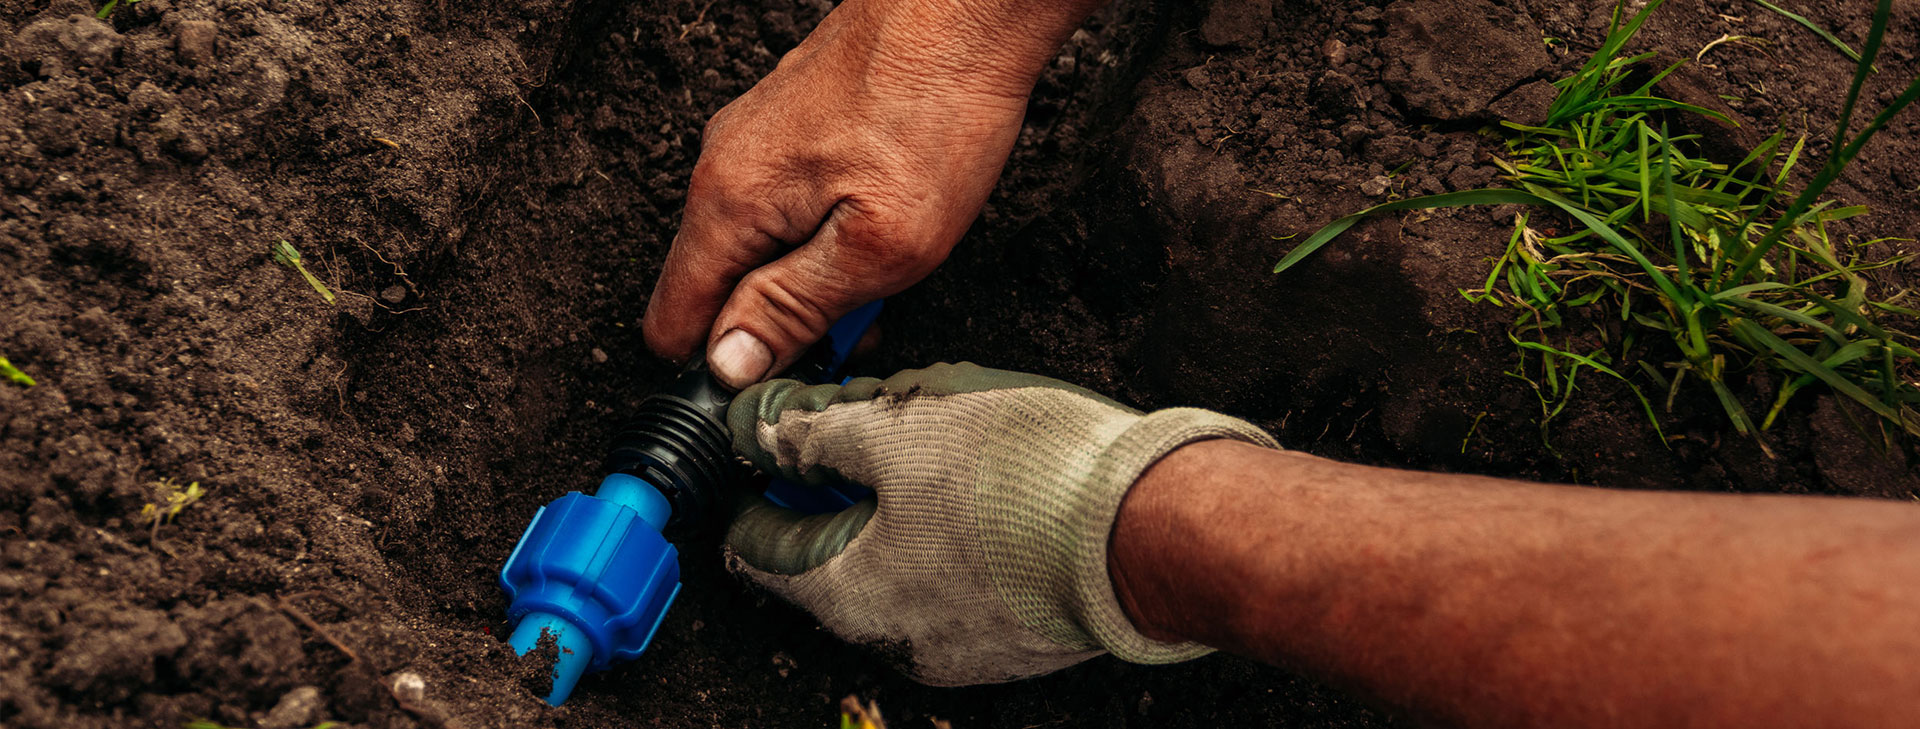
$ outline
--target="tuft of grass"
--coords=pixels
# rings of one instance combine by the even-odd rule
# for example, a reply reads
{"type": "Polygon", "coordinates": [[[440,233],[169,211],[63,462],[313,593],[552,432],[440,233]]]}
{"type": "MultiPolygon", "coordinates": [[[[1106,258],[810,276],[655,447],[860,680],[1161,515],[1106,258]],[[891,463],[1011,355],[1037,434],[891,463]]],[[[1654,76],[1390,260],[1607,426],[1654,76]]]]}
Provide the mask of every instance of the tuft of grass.
{"type": "Polygon", "coordinates": [[[157,532],[162,523],[171,523],[184,509],[200,500],[206,493],[197,481],[182,487],[171,478],[164,478],[153,485],[159,490],[162,500],[158,503],[151,503],[144,505],[140,513],[141,519],[150,523],[150,540],[157,537],[157,532]]]}
{"type": "Polygon", "coordinates": [[[1908,290],[1878,293],[1866,272],[1908,261],[1912,256],[1872,258],[1873,245],[1887,240],[1836,240],[1828,225],[1867,213],[1863,206],[1839,206],[1819,198],[1874,135],[1920,95],[1919,77],[1856,133],[1848,134],[1860,91],[1884,40],[1892,0],[1878,0],[1873,24],[1840,115],[1830,156],[1797,194],[1785,189],[1807,142],[1777,131],[1734,165],[1695,156],[1699,135],[1671,134],[1664,118],[1694,114],[1732,125],[1718,112],[1658,96],[1653,87],[1680,65],[1642,75],[1640,66],[1656,54],[1625,55],[1623,48],[1664,0],[1652,0],[1629,19],[1617,5],[1611,30],[1595,55],[1574,75],[1555,84],[1560,90],[1542,127],[1505,123],[1509,158],[1498,161],[1511,188],[1471,190],[1390,202],[1335,220],[1309,237],[1275,265],[1276,274],[1297,264],[1364,218],[1385,212],[1482,204],[1518,204],[1546,209],[1572,220],[1570,231],[1541,230],[1518,214],[1507,246],[1478,288],[1460,291],[1467,299],[1516,311],[1508,335],[1522,355],[1512,375],[1529,383],[1540,397],[1542,432],[1577,390],[1576,378],[1585,369],[1625,382],[1658,432],[1661,423],[1641,385],[1664,393],[1667,411],[1688,378],[1710,389],[1735,429],[1767,447],[1760,435],[1799,392],[1820,385],[1877,414],[1883,439],[1892,429],[1920,435],[1920,388],[1914,381],[1916,335],[1896,325],[1918,318],[1908,290]],[[1729,383],[1729,375],[1760,372],[1780,375],[1771,405],[1760,419],[1753,418],[1729,383]],[[1662,364],[1634,357],[1662,341],[1678,356],[1662,364]]]}
{"type": "Polygon", "coordinates": [[[271,249],[273,258],[276,262],[294,269],[300,274],[315,291],[319,293],[328,304],[333,304],[335,300],[335,295],[305,267],[300,254],[286,240],[279,240],[271,249]]]}
{"type": "Polygon", "coordinates": [[[0,357],[0,377],[12,383],[27,387],[31,387],[37,384],[36,380],[19,369],[4,357],[0,357]]]}

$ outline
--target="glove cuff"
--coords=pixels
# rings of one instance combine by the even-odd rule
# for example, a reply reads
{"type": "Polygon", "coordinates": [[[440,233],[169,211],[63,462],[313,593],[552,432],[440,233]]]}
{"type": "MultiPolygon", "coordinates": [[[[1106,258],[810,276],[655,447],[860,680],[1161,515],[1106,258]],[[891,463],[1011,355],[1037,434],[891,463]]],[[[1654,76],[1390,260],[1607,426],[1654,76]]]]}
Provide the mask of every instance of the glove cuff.
{"type": "Polygon", "coordinates": [[[1115,592],[1109,572],[1108,545],[1121,502],[1134,483],[1151,466],[1173,450],[1196,441],[1224,438],[1277,449],[1281,446],[1267,433],[1243,420],[1200,409],[1176,408],[1152,412],[1131,426],[1101,452],[1094,465],[1089,516],[1077,541],[1083,551],[1075,556],[1075,587],[1082,626],[1099,644],[1120,659],[1135,663],[1158,664],[1191,660],[1214,650],[1194,642],[1159,642],[1141,634],[1126,615],[1115,592]]]}

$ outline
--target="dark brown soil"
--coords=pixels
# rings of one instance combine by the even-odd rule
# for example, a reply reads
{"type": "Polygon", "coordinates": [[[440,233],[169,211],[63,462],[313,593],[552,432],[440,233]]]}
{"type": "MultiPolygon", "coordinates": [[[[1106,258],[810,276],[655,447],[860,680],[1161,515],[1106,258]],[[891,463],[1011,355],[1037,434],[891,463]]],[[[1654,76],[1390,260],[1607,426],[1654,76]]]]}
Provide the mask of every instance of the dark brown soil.
{"type": "MultiPolygon", "coordinates": [[[[41,381],[32,389],[0,384],[0,727],[172,727],[201,716],[234,726],[826,726],[847,693],[877,699],[898,727],[947,718],[957,726],[1381,726],[1389,721],[1355,698],[1286,672],[1224,655],[1164,668],[1102,660],[1031,682],[957,690],[922,688],[728,577],[711,542],[683,545],[686,588],[645,658],[585,681],[564,710],[538,702],[525,668],[505,647],[496,571],[535,508],[563,492],[590,486],[606,438],[669,367],[647,356],[637,327],[709,115],[764,74],[831,6],[825,0],[451,3],[141,0],[98,22],[86,2],[0,3],[0,353],[41,381]],[[156,531],[139,515],[165,478],[209,492],[156,531]],[[341,296],[331,307],[267,251],[285,238],[341,296]],[[402,672],[425,679],[420,698],[392,690],[402,672]]],[[[1405,164],[1382,195],[1478,187],[1494,175],[1481,127],[1496,114],[1536,113],[1541,87],[1590,52],[1606,21],[1599,4],[1433,0],[1405,4],[1224,0],[1212,8],[1125,1],[1091,21],[1044,77],[1008,173],[972,235],[928,282],[890,301],[874,372],[959,359],[1059,376],[1149,407],[1202,404],[1256,419],[1298,449],[1369,462],[1630,486],[1911,496],[1919,492],[1904,448],[1883,458],[1853,439],[1837,405],[1808,398],[1772,436],[1776,460],[1729,432],[1709,403],[1683,401],[1669,429],[1687,437],[1669,451],[1652,438],[1616,389],[1597,381],[1542,448],[1532,395],[1501,372],[1513,357],[1493,317],[1454,295],[1503,237],[1510,211],[1472,210],[1378,221],[1284,278],[1267,273],[1294,235],[1377,199],[1366,184],[1405,164]]],[[[1691,73],[1693,88],[1743,99],[1731,109],[1753,130],[1781,123],[1822,136],[1843,90],[1847,62],[1805,30],[1735,0],[1675,0],[1640,43],[1684,57],[1727,32],[1768,38],[1770,46],[1722,45],[1691,73]]],[[[1916,228],[1920,130],[1909,116],[1887,131],[1836,192],[1877,210],[1860,235],[1901,235],[1916,228]]],[[[1920,8],[1901,6],[1881,77],[1913,76],[1920,8]]],[[[1867,22],[1830,3],[1801,9],[1856,43],[1867,22]]]]}

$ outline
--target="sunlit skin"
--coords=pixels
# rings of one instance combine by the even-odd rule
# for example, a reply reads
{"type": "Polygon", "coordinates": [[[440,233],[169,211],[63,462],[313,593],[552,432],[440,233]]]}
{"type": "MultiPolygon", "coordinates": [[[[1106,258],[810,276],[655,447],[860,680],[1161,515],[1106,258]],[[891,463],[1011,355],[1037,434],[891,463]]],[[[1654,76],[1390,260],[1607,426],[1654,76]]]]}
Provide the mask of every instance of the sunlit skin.
{"type": "Polygon", "coordinates": [[[1192,640],[1333,679],[1436,724],[1475,727],[1656,727],[1911,726],[1920,704],[1920,505],[1834,498],[1622,491],[1363,467],[1225,441],[1207,441],[1177,450],[1144,474],[1124,500],[1110,545],[1110,568],[1123,603],[1137,626],[1153,638],[1192,640]]]}
{"type": "Polygon", "coordinates": [[[680,228],[644,317],[645,340],[656,353],[681,362],[705,350],[720,380],[738,389],[785,369],[843,313],[919,282],[944,260],[980,211],[1017,137],[1032,86],[1066,37],[1098,3],[1077,0],[1041,3],[1024,0],[851,0],[840,5],[764,79],[713,117],[706,128],[680,228]],[[723,348],[722,339],[736,330],[752,337],[723,348]]]}

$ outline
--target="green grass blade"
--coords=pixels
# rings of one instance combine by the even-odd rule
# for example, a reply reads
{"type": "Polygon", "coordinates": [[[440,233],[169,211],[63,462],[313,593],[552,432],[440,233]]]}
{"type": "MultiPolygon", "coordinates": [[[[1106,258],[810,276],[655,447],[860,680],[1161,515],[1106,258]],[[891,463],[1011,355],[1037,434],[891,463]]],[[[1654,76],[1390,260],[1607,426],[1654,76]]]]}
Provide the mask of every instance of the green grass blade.
{"type": "Polygon", "coordinates": [[[1677,205],[1672,171],[1673,167],[1673,148],[1663,123],[1661,135],[1663,190],[1664,201],[1677,278],[1683,286],[1691,284],[1692,277],[1689,271],[1685,242],[1682,235],[1680,218],[1677,212],[1677,205]]]}
{"type": "Polygon", "coordinates": [[[1726,283],[1734,283],[1743,279],[1758,264],[1760,260],[1788,231],[1801,222],[1806,211],[1857,155],[1867,142],[1895,116],[1920,98],[1920,77],[1916,77],[1912,83],[1887,107],[1880,112],[1855,138],[1842,149],[1838,150],[1784,214],[1776,221],[1766,236],[1748,252],[1726,283]]]}
{"type": "Polygon", "coordinates": [[[1309,256],[1359,222],[1375,214],[1423,209],[1455,207],[1484,204],[1539,204],[1535,197],[1520,191],[1501,189],[1478,189],[1398,200],[1374,206],[1332,221],[1304,240],[1278,262],[1273,269],[1274,274],[1284,272],[1309,256]]]}
{"type": "Polygon", "coordinates": [[[1873,338],[1890,341],[1891,337],[1887,331],[1858,313],[1855,306],[1851,306],[1844,302],[1836,302],[1812,291],[1806,291],[1805,295],[1842,324],[1855,327],[1873,338]]]}
{"type": "Polygon", "coordinates": [[[1757,437],[1758,430],[1744,407],[1720,379],[1709,379],[1710,386],[1723,408],[1739,433],[1757,437]]]}
{"type": "Polygon", "coordinates": [[[0,376],[12,383],[27,387],[35,386],[37,382],[30,376],[19,369],[4,357],[0,357],[0,376]]]}
{"type": "Polygon", "coordinates": [[[1666,438],[1652,407],[1639,388],[1615,370],[1591,358],[1536,342],[1521,340],[1509,335],[1510,340],[1520,348],[1539,351],[1552,356],[1564,357],[1614,377],[1626,385],[1642,405],[1645,414],[1663,443],[1666,443],[1666,438]]]}
{"type": "Polygon", "coordinates": [[[1741,296],[1734,296],[1724,298],[1716,297],[1716,299],[1757,313],[1782,319],[1814,329],[1840,342],[1846,341],[1846,337],[1829,325],[1806,314],[1772,304],[1755,300],[1741,296]]]}
{"type": "Polygon", "coordinates": [[[1896,423],[1905,424],[1900,413],[1820,361],[1751,321],[1740,319],[1731,323],[1735,330],[1751,341],[1772,351],[1807,374],[1813,375],[1837,392],[1845,395],[1885,418],[1896,423]]]}
{"type": "Polygon", "coordinates": [[[1762,282],[1731,288],[1714,294],[1713,298],[1717,300],[1725,300],[1736,297],[1743,297],[1748,294],[1766,291],[1793,289],[1797,287],[1780,282],[1762,282]]]}
{"type": "Polygon", "coordinates": [[[286,240],[280,240],[271,250],[275,261],[296,270],[313,289],[329,304],[335,303],[335,295],[316,277],[304,266],[301,256],[286,240]]]}
{"type": "Polygon", "coordinates": [[[1766,0],[1750,0],[1771,11],[1797,23],[1807,28],[1834,46],[1855,63],[1860,62],[1861,56],[1852,47],[1806,17],[1789,11],[1766,0]]]}

